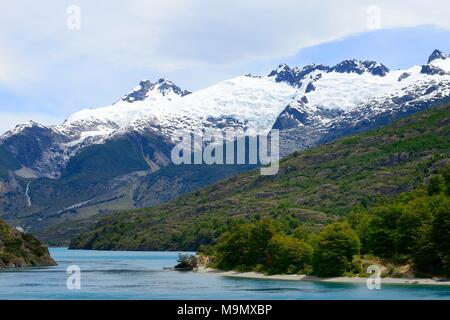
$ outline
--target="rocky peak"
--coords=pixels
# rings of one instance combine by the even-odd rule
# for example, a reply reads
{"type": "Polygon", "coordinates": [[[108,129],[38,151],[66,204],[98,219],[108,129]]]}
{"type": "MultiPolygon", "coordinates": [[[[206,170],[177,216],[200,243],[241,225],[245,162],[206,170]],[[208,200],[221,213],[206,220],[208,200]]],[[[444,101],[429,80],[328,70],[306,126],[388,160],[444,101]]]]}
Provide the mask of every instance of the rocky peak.
{"type": "Polygon", "coordinates": [[[433,51],[433,52],[430,56],[428,60],[428,64],[429,64],[434,61],[439,59],[443,59],[444,60],[448,58],[448,56],[446,55],[441,51],[437,49],[433,51]]]}
{"type": "Polygon", "coordinates": [[[293,69],[298,79],[305,79],[307,76],[316,71],[321,71],[328,72],[330,69],[330,67],[324,65],[318,64],[320,65],[312,64],[311,65],[307,65],[301,68],[295,68],[293,69]]]}
{"type": "Polygon", "coordinates": [[[268,76],[270,77],[274,77],[275,81],[278,82],[285,82],[291,85],[295,85],[296,83],[296,77],[293,71],[288,65],[284,64],[280,64],[277,69],[274,70],[270,72],[268,76]]]}
{"type": "Polygon", "coordinates": [[[291,69],[288,65],[282,64],[276,69],[271,72],[268,76],[270,77],[274,77],[276,82],[285,82],[293,86],[301,87],[302,81],[315,71],[322,71],[327,72],[330,68],[326,66],[313,64],[305,66],[301,68],[295,67],[291,69]]]}
{"type": "Polygon", "coordinates": [[[361,75],[365,73],[369,73],[376,76],[384,77],[390,70],[382,64],[374,61],[361,61],[355,59],[351,60],[345,60],[333,67],[329,67],[321,64],[315,64],[307,65],[301,68],[296,67],[292,68],[285,64],[278,65],[278,68],[270,72],[268,76],[274,78],[276,82],[284,82],[296,87],[302,87],[302,81],[309,77],[312,79],[313,73],[320,78],[320,73],[327,73],[333,71],[339,73],[356,73],[361,75]]]}
{"type": "Polygon", "coordinates": [[[436,75],[443,76],[448,74],[446,71],[436,66],[429,64],[425,65],[423,65],[421,71],[422,74],[432,75],[436,75]]]}
{"type": "Polygon", "coordinates": [[[156,89],[164,96],[172,92],[180,96],[184,96],[190,94],[191,92],[187,90],[184,90],[179,87],[172,82],[172,81],[161,78],[155,84],[156,89]]]}
{"type": "Polygon", "coordinates": [[[48,130],[49,128],[38,123],[34,121],[30,120],[28,122],[16,125],[14,128],[8,131],[1,135],[0,136],[0,142],[7,139],[8,138],[17,134],[19,134],[29,129],[33,128],[46,129],[48,130]]]}
{"type": "Polygon", "coordinates": [[[390,71],[387,67],[382,64],[378,63],[374,61],[361,61],[354,59],[350,60],[345,60],[338,64],[329,70],[339,73],[355,73],[360,74],[369,73],[373,75],[380,76],[384,76],[390,71]]]}
{"type": "Polygon", "coordinates": [[[143,101],[148,97],[151,92],[156,92],[165,97],[171,94],[174,94],[182,97],[187,95],[191,93],[190,91],[182,89],[176,85],[172,81],[161,78],[154,83],[149,80],[144,80],[140,82],[138,87],[136,87],[133,91],[122,98],[122,100],[132,103],[138,101],[143,101]]]}

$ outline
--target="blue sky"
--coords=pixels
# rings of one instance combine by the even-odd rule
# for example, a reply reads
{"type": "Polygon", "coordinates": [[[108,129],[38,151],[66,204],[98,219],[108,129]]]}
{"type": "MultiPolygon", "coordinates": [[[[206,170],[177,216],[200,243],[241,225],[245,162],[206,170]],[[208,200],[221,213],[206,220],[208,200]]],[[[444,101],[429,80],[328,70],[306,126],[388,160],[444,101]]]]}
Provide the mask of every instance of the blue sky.
{"type": "Polygon", "coordinates": [[[19,0],[0,3],[0,113],[0,133],[30,119],[46,124],[58,124],[72,113],[82,108],[103,106],[113,103],[143,79],[154,80],[165,77],[190,90],[197,90],[222,80],[246,73],[265,74],[282,62],[299,66],[311,63],[334,64],[349,58],[377,60],[394,69],[425,63],[429,54],[436,48],[450,53],[450,4],[443,0],[354,1],[348,0],[333,1],[273,0],[229,0],[225,1],[189,0],[144,1],[84,0],[19,0]],[[80,21],[79,28],[73,29],[74,23],[80,21]],[[79,12],[70,10],[72,4],[79,12]]]}

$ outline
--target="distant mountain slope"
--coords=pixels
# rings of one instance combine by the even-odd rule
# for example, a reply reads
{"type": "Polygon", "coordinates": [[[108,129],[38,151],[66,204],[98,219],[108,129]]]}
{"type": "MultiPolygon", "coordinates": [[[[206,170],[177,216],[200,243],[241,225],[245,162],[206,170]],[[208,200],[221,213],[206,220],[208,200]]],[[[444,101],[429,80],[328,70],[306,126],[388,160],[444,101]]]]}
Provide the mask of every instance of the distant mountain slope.
{"type": "Polygon", "coordinates": [[[423,183],[424,179],[437,168],[450,163],[450,106],[446,105],[409,117],[377,130],[343,139],[301,152],[297,152],[282,161],[279,173],[274,176],[260,176],[258,171],[248,172],[180,198],[167,204],[153,208],[113,214],[99,220],[92,229],[80,235],[71,244],[72,248],[125,250],[196,249],[201,243],[209,243],[215,239],[230,219],[244,219],[256,216],[271,216],[288,219],[292,217],[309,224],[322,224],[345,214],[356,205],[367,205],[412,189],[423,183]]]}
{"type": "Polygon", "coordinates": [[[8,177],[10,169],[16,169],[16,170],[20,169],[20,165],[18,161],[7,151],[1,146],[0,147],[0,177],[3,178],[8,177]]]}
{"type": "Polygon", "coordinates": [[[0,220],[0,269],[7,267],[20,267],[43,266],[52,266],[57,264],[50,256],[47,248],[42,245],[38,240],[29,234],[25,234],[8,226],[7,224],[0,220]]]}
{"type": "Polygon", "coordinates": [[[406,70],[390,70],[381,63],[370,61],[346,60],[334,66],[310,65],[299,68],[281,65],[266,76],[240,76],[192,93],[179,87],[169,80],[141,81],[138,86],[113,104],[105,107],[81,110],[70,116],[63,124],[56,126],[45,126],[32,122],[20,125],[0,137],[0,216],[13,225],[34,233],[67,220],[87,219],[94,214],[152,206],[175,198],[182,194],[221,180],[246,169],[242,167],[199,168],[182,167],[186,172],[171,166],[170,153],[178,138],[173,134],[178,131],[203,133],[210,128],[217,129],[220,135],[227,129],[235,129],[242,135],[265,134],[274,129],[280,129],[281,156],[332,141],[341,137],[374,129],[415,113],[450,101],[450,57],[436,49],[424,65],[412,67],[406,70]],[[173,179],[173,172],[181,173],[180,179],[173,179]],[[166,165],[170,168],[157,174],[166,165]]]}

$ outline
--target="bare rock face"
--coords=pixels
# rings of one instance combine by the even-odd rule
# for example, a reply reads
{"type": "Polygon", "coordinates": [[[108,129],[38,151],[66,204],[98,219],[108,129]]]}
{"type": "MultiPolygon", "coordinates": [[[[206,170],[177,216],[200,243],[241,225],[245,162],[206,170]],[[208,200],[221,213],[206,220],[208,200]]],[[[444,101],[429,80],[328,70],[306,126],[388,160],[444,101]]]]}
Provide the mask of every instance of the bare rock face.
{"type": "Polygon", "coordinates": [[[0,220],[0,272],[2,268],[28,267],[41,266],[53,266],[57,264],[51,257],[47,248],[40,243],[36,238],[29,234],[23,233],[16,229],[11,228],[7,224],[0,220]]]}

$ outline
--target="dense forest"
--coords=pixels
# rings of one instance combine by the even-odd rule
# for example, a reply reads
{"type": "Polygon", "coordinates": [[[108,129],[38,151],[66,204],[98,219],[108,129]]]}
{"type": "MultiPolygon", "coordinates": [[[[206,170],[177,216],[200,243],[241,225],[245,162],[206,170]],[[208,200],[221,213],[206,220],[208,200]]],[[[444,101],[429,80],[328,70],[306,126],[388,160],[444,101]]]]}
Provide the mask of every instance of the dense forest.
{"type": "Polygon", "coordinates": [[[450,164],[436,174],[431,176],[427,184],[411,192],[402,194],[392,201],[369,207],[361,205],[356,207],[342,220],[329,224],[317,233],[313,230],[302,225],[294,227],[290,221],[285,219],[277,220],[265,218],[249,223],[236,224],[223,234],[215,245],[203,247],[200,251],[212,257],[212,265],[223,270],[256,271],[272,274],[291,273],[311,274],[324,277],[351,275],[365,275],[367,266],[375,261],[382,265],[390,265],[392,270],[386,270],[385,274],[401,276],[395,266],[410,264],[415,275],[441,275],[450,276],[450,164]]]}

